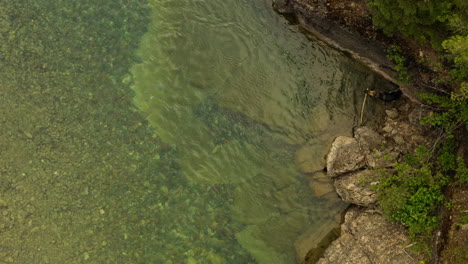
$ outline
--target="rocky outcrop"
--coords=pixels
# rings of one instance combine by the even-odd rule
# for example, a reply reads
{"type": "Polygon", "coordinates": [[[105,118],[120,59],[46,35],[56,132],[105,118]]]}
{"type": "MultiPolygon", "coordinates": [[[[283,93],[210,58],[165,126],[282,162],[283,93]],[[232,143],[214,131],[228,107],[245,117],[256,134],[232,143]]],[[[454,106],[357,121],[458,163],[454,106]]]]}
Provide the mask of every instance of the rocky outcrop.
{"type": "Polygon", "coordinates": [[[348,210],[345,216],[345,220],[341,227],[341,236],[329,246],[324,255],[316,264],[374,264],[378,263],[405,264],[410,264],[417,263],[416,258],[412,256],[405,248],[410,244],[410,241],[404,233],[404,229],[400,226],[390,223],[381,215],[372,209],[362,208],[355,206],[348,210]]]}
{"type": "Polygon", "coordinates": [[[354,138],[342,136],[338,136],[333,142],[329,153],[327,157],[327,168],[328,176],[332,177],[361,168],[365,165],[365,158],[364,154],[359,147],[358,141],[354,138]]]}
{"type": "Polygon", "coordinates": [[[384,137],[379,134],[375,131],[369,128],[369,127],[364,126],[362,127],[358,127],[354,129],[354,136],[358,142],[359,147],[365,154],[369,154],[369,152],[375,149],[380,149],[382,145],[386,143],[384,137]]]}
{"type": "MultiPolygon", "coordinates": [[[[417,258],[409,255],[404,246],[409,243],[402,227],[388,223],[378,211],[376,204],[376,195],[370,186],[378,184],[376,169],[390,169],[406,154],[411,152],[419,145],[433,146],[428,138],[438,138],[428,134],[419,124],[420,119],[429,112],[419,107],[414,110],[407,104],[395,109],[386,110],[385,124],[377,131],[366,127],[355,128],[353,137],[339,137],[335,139],[326,160],[327,176],[333,180],[336,191],[343,200],[363,207],[352,207],[346,214],[345,220],[342,226],[341,235],[325,252],[324,256],[318,263],[357,264],[366,263],[418,263],[417,258]]],[[[303,28],[328,45],[344,52],[366,65],[375,72],[391,82],[395,83],[393,65],[386,57],[386,48],[389,41],[373,27],[365,1],[361,0],[273,0],[273,6],[280,12],[294,15],[303,28]]],[[[297,153],[296,161],[301,171],[312,173],[317,166],[313,163],[307,160],[306,151],[302,150],[297,153]]],[[[418,102],[415,87],[411,91],[402,85],[401,90],[411,101],[418,102]]],[[[396,88],[390,87],[379,87],[383,92],[396,88]]],[[[315,188],[314,192],[319,193],[321,188],[315,188]]],[[[312,262],[305,263],[315,263],[316,258],[312,262]]]]}
{"type": "Polygon", "coordinates": [[[399,118],[392,118],[395,113],[399,113],[405,110],[406,106],[402,106],[399,110],[395,109],[391,109],[393,113],[387,113],[386,121],[382,131],[383,136],[387,138],[392,139],[396,147],[394,149],[404,154],[412,152],[417,146],[422,145],[430,146],[431,143],[428,136],[422,136],[427,134],[423,127],[420,124],[421,119],[426,115],[430,114],[429,110],[419,107],[407,112],[407,119],[399,118]]]}
{"type": "MultiPolygon", "coordinates": [[[[386,54],[386,45],[368,35],[359,35],[357,32],[348,30],[345,26],[341,25],[330,16],[328,1],[322,0],[273,0],[273,6],[279,12],[285,14],[294,14],[301,26],[316,36],[320,40],[333,47],[349,54],[355,59],[365,64],[371,69],[386,79],[396,83],[396,80],[392,77],[394,72],[393,69],[394,64],[387,59],[386,54]]],[[[351,12],[358,11],[358,6],[351,3],[347,8],[351,12]]],[[[363,21],[369,17],[362,17],[363,21]]]]}
{"type": "Polygon", "coordinates": [[[334,185],[338,194],[345,202],[367,207],[371,207],[375,205],[376,199],[376,192],[370,186],[378,184],[378,177],[380,176],[379,172],[371,170],[356,171],[358,172],[349,173],[338,178],[334,181],[334,185]]]}
{"type": "Polygon", "coordinates": [[[379,209],[376,203],[376,193],[371,186],[379,184],[379,177],[383,176],[379,169],[384,168],[390,172],[395,163],[399,161],[404,154],[414,151],[415,147],[419,145],[431,146],[433,143],[426,137],[420,136],[427,133],[419,123],[422,115],[420,109],[412,110],[410,105],[404,105],[399,108],[386,111],[385,122],[379,132],[368,127],[358,127],[354,129],[353,137],[337,137],[334,141],[327,157],[327,177],[332,178],[336,193],[340,196],[342,200],[355,205],[347,211],[340,235],[325,251],[324,256],[317,263],[324,264],[328,263],[351,264],[384,263],[418,263],[417,256],[412,256],[404,248],[409,242],[401,225],[391,224],[379,213],[379,209]]]}

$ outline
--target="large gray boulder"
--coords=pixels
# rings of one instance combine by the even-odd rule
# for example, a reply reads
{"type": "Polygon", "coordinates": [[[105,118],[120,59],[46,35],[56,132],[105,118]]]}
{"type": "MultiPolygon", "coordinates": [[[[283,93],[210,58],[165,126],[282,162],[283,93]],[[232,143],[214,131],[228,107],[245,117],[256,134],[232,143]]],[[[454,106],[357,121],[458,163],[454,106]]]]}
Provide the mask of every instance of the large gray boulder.
{"type": "Polygon", "coordinates": [[[411,256],[409,251],[404,248],[410,244],[410,240],[404,233],[404,228],[398,225],[389,223],[381,215],[370,209],[356,207],[352,207],[347,212],[345,216],[345,221],[342,225],[341,236],[330,245],[323,256],[316,264],[409,264],[418,263],[417,256],[411,256]]]}
{"type": "Polygon", "coordinates": [[[354,204],[362,206],[369,207],[374,206],[376,199],[376,192],[372,190],[371,186],[378,183],[377,179],[379,176],[378,172],[370,170],[364,170],[340,176],[335,180],[334,184],[336,191],[343,201],[354,204]]]}
{"type": "Polygon", "coordinates": [[[341,174],[354,171],[359,169],[365,166],[365,158],[364,154],[360,148],[359,149],[358,141],[354,138],[343,136],[338,136],[333,142],[331,148],[327,157],[327,175],[330,177],[335,177],[341,174]]]}

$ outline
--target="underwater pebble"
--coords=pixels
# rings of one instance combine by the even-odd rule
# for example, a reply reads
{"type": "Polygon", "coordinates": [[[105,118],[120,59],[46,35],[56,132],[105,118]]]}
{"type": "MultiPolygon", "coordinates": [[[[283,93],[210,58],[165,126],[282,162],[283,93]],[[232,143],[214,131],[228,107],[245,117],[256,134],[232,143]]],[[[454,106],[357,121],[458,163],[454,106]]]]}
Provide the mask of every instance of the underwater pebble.
{"type": "Polygon", "coordinates": [[[89,187],[86,186],[81,194],[84,195],[88,195],[89,193],[89,187]]]}
{"type": "Polygon", "coordinates": [[[164,195],[167,195],[169,191],[169,190],[167,186],[163,186],[162,185],[161,190],[164,195]]]}
{"type": "Polygon", "coordinates": [[[34,136],[30,133],[26,132],[24,132],[24,134],[27,138],[32,139],[33,137],[34,136]]]}

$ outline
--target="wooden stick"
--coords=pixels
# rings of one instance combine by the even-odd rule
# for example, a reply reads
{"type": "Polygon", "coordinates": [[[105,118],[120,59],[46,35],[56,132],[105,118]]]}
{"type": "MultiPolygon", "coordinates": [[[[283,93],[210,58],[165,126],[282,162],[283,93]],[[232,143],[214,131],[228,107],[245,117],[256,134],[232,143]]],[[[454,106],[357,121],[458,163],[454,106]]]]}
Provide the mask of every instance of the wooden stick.
{"type": "Polygon", "coordinates": [[[365,105],[367,98],[368,94],[366,91],[362,106],[361,110],[360,123],[359,125],[362,125],[364,112],[365,105]]]}

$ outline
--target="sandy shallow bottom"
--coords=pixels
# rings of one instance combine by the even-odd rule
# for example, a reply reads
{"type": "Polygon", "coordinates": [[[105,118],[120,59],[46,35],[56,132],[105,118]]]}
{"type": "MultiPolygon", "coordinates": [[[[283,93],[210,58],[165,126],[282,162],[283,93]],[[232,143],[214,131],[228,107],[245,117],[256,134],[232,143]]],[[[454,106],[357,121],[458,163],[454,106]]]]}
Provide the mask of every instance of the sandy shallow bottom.
{"type": "MultiPolygon", "coordinates": [[[[153,17],[146,1],[108,1],[104,4],[92,0],[43,2],[28,1],[9,1],[0,7],[0,43],[0,122],[0,260],[6,263],[256,263],[267,252],[277,252],[287,262],[293,259],[292,238],[284,243],[280,229],[298,237],[310,223],[319,223],[324,210],[320,206],[330,204],[329,199],[315,198],[294,168],[292,157],[306,135],[299,119],[292,123],[302,133],[286,133],[295,136],[287,140],[278,135],[279,146],[289,146],[285,155],[291,163],[275,173],[285,177],[279,178],[260,170],[254,177],[246,177],[241,181],[198,182],[187,176],[188,165],[195,161],[180,150],[190,150],[190,145],[178,146],[169,140],[162,140],[163,135],[147,111],[141,112],[133,103],[135,79],[129,78],[131,66],[145,61],[145,57],[137,57],[135,53],[153,17]],[[248,206],[260,200],[282,202],[279,210],[270,203],[256,207],[248,206]],[[252,212],[232,208],[249,208],[260,216],[251,218],[252,212]],[[269,212],[275,212],[283,218],[265,217],[269,212]],[[297,202],[302,196],[311,200],[297,202]],[[318,206],[309,206],[312,200],[318,206]]],[[[254,150],[264,153],[267,148],[278,149],[278,145],[265,145],[265,128],[271,126],[275,119],[263,118],[258,109],[241,113],[229,97],[215,96],[216,103],[204,100],[189,109],[199,116],[203,129],[216,130],[206,124],[218,120],[217,138],[209,137],[209,153],[223,153],[224,139],[252,144],[254,150]],[[239,132],[236,137],[222,138],[227,127],[239,132]],[[245,122],[260,125],[254,130],[245,129],[245,122]]],[[[373,76],[346,59],[344,71],[362,74],[352,84],[360,83],[373,84],[373,76]]],[[[278,52],[278,57],[287,61],[288,52],[278,52]]],[[[269,18],[263,11],[257,14],[260,20],[269,18]]],[[[229,143],[232,148],[248,145],[243,143],[229,143]]],[[[339,79],[351,78],[352,73],[344,73],[339,79]]],[[[294,100],[289,105],[308,105],[294,100]]],[[[266,6],[258,5],[253,9],[259,11],[266,6]]],[[[192,76],[192,84],[202,85],[192,76]]],[[[286,128],[289,121],[276,126],[286,128]]],[[[341,85],[337,85],[333,92],[338,93],[341,85]]],[[[281,24],[287,29],[285,21],[277,20],[281,24]]],[[[306,54],[297,54],[297,61],[306,54]]],[[[296,44],[290,48],[295,49],[303,44],[296,44]]],[[[296,94],[300,100],[304,92],[296,94]]],[[[354,94],[347,87],[348,95],[354,94]]],[[[312,74],[300,72],[300,76],[312,74]]],[[[297,74],[287,78],[295,79],[297,74]]]]}

